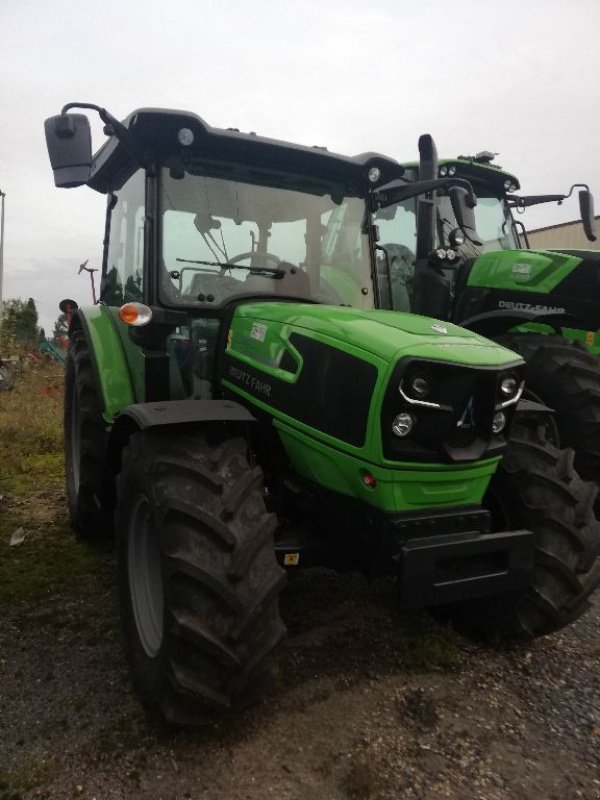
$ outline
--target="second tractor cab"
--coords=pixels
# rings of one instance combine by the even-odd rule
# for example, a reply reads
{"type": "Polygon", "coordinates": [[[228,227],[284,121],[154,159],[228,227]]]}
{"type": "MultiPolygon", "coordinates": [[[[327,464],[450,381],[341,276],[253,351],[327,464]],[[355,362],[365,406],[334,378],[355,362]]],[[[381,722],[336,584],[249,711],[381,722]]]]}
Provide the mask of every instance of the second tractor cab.
{"type": "MultiPolygon", "coordinates": [[[[528,249],[527,231],[514,213],[538,203],[561,202],[571,196],[578,185],[573,186],[567,195],[518,195],[519,183],[516,177],[493,164],[493,153],[480,153],[476,157],[438,160],[433,140],[421,137],[421,163],[408,167],[402,179],[408,182],[451,175],[470,181],[478,197],[474,212],[479,240],[467,235],[456,239],[457,219],[447,192],[438,191],[433,199],[424,197],[379,209],[376,216],[382,248],[398,266],[393,270],[395,303],[382,306],[439,316],[492,337],[519,353],[527,360],[527,385],[530,395],[556,410],[556,442],[576,448],[578,469],[589,479],[600,480],[600,374],[597,357],[600,353],[600,254],[596,251],[528,249]]],[[[595,241],[593,199],[586,185],[580,185],[579,198],[582,223],[588,239],[595,241]]]]}

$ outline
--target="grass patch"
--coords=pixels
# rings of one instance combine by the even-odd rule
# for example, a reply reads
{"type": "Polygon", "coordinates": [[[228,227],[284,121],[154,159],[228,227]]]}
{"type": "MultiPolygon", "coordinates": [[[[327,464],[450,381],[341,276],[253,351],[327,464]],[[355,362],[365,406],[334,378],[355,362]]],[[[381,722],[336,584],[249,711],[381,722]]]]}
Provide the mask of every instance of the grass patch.
{"type": "MultiPolygon", "coordinates": [[[[0,462],[0,488],[8,481],[11,491],[15,491],[13,485],[19,486],[18,475],[26,477],[28,469],[36,466],[38,458],[43,462],[45,455],[55,460],[62,458],[63,438],[62,413],[64,368],[61,364],[43,364],[33,367],[15,382],[14,388],[7,392],[0,392],[0,440],[2,444],[2,458],[0,462]]],[[[40,462],[36,475],[42,473],[42,466],[40,462]]]]}
{"type": "Polygon", "coordinates": [[[18,771],[6,772],[0,772],[0,800],[21,800],[23,792],[29,792],[50,782],[58,772],[59,766],[56,760],[50,758],[37,761],[31,760],[26,761],[18,771]]]}
{"type": "Polygon", "coordinates": [[[24,543],[18,547],[10,548],[5,536],[0,551],[0,603],[13,603],[23,601],[38,601],[48,597],[77,589],[91,577],[106,569],[106,552],[97,546],[75,540],[68,525],[65,523],[43,534],[33,534],[27,537],[24,543]]]}
{"type": "Polygon", "coordinates": [[[64,485],[63,429],[62,416],[64,369],[60,364],[44,363],[31,368],[15,385],[11,391],[0,393],[0,439],[3,445],[3,456],[0,462],[0,559],[0,603],[37,601],[78,588],[91,576],[97,574],[106,565],[106,554],[101,548],[75,540],[68,524],[64,485]],[[9,547],[10,537],[17,528],[23,528],[26,540],[17,547],[9,547]]]}
{"type": "Polygon", "coordinates": [[[414,619],[406,620],[401,633],[403,647],[402,652],[403,666],[407,669],[417,671],[428,671],[434,669],[451,670],[459,665],[461,654],[461,647],[458,635],[449,625],[441,623],[425,613],[417,614],[414,619]]]}

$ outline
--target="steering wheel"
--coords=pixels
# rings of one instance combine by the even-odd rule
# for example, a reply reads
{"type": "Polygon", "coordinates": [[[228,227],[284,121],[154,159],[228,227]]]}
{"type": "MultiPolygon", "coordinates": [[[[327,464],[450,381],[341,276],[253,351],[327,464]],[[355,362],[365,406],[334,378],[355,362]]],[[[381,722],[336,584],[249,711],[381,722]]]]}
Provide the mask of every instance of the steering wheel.
{"type": "Polygon", "coordinates": [[[414,267],[415,255],[406,245],[391,243],[381,246],[387,251],[391,270],[394,277],[402,279],[406,281],[411,279],[414,273],[414,267]]]}
{"type": "MultiPolygon", "coordinates": [[[[273,254],[266,252],[249,251],[237,255],[226,260],[228,261],[223,266],[227,268],[247,259],[253,260],[258,258],[258,259],[266,262],[269,258],[274,262],[274,266],[278,266],[281,262],[281,258],[273,254]]],[[[256,266],[256,269],[266,269],[271,266],[266,263],[262,265],[256,266]]]]}

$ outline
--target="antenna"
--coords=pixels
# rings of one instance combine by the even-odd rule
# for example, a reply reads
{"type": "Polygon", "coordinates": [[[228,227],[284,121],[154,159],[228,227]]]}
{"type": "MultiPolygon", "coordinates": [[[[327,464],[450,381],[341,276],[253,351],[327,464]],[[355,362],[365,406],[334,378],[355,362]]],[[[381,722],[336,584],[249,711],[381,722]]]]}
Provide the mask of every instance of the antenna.
{"type": "Polygon", "coordinates": [[[96,295],[95,286],[94,272],[99,271],[95,268],[91,268],[87,267],[89,260],[89,258],[79,266],[78,274],[81,274],[82,271],[87,271],[90,275],[91,285],[92,291],[93,303],[96,304],[98,303],[96,295]]]}

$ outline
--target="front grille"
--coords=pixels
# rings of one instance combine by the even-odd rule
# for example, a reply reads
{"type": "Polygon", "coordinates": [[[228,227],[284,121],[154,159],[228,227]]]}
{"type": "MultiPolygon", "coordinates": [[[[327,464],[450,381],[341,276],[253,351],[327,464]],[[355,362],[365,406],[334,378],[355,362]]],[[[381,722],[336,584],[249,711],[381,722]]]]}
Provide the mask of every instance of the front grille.
{"type": "MultiPolygon", "coordinates": [[[[406,358],[399,361],[390,380],[384,399],[381,416],[381,429],[384,457],[392,461],[469,462],[502,454],[506,441],[503,434],[492,434],[492,424],[499,398],[499,380],[509,371],[517,377],[523,372],[522,361],[497,367],[475,367],[423,359],[406,358]],[[404,438],[396,437],[392,431],[393,420],[400,412],[409,412],[416,421],[410,434],[404,438]],[[409,392],[415,376],[423,376],[430,387],[421,401],[409,392]]],[[[506,410],[509,418],[514,405],[506,410]]]]}

